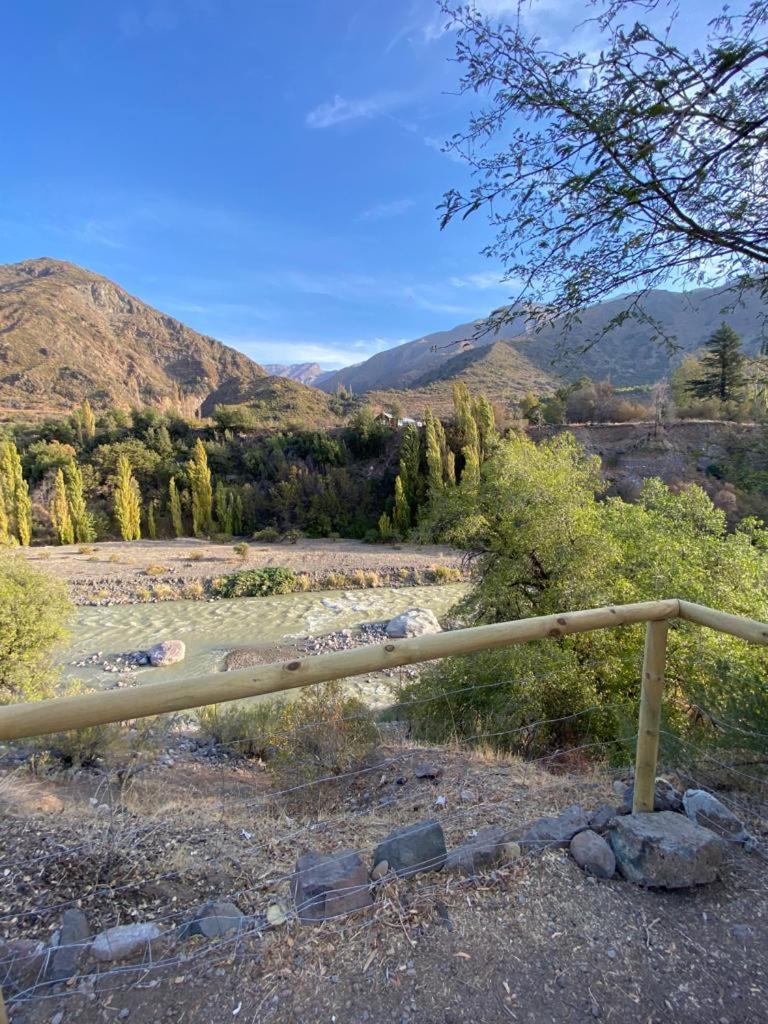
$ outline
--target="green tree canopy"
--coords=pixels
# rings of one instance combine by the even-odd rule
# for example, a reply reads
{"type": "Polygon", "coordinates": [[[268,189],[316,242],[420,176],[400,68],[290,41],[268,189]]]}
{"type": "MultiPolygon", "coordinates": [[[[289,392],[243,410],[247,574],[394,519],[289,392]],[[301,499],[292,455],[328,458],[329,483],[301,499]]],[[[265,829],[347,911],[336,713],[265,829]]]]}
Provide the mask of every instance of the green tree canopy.
{"type": "Polygon", "coordinates": [[[744,359],[741,349],[741,338],[728,324],[722,323],[706,342],[705,351],[701,361],[703,376],[691,380],[688,385],[688,390],[697,398],[715,398],[723,402],[733,401],[741,397],[745,386],[744,359]]]}

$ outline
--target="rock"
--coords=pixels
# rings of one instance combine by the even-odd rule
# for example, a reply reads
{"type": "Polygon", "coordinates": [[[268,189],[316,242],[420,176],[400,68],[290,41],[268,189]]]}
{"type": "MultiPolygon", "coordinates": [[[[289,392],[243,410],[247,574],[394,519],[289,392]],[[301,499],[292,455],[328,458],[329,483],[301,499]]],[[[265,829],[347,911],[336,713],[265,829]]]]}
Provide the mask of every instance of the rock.
{"type": "Polygon", "coordinates": [[[525,834],[521,842],[523,847],[527,847],[533,850],[539,850],[553,846],[566,846],[577,832],[585,830],[590,826],[586,816],[580,805],[572,805],[556,817],[544,817],[535,822],[531,828],[525,834]]]}
{"type": "Polygon", "coordinates": [[[711,793],[700,789],[688,789],[682,799],[683,810],[689,819],[725,838],[738,842],[744,842],[749,838],[742,821],[727,807],[711,793]]]}
{"type": "Polygon", "coordinates": [[[373,903],[368,872],[358,854],[350,849],[333,855],[315,851],[309,851],[298,858],[297,865],[292,881],[292,893],[301,921],[305,923],[317,923],[371,907],[373,903]]]}
{"type": "Polygon", "coordinates": [[[53,951],[48,971],[48,978],[52,981],[64,981],[78,974],[78,963],[90,944],[91,932],[87,917],[82,911],[75,908],[71,908],[64,911],[59,937],[58,947],[53,951]]]}
{"type": "Polygon", "coordinates": [[[445,870],[456,870],[469,876],[518,859],[521,855],[521,849],[518,843],[510,841],[510,832],[499,825],[481,829],[473,839],[449,851],[445,864],[445,870]]]}
{"type": "Polygon", "coordinates": [[[609,804],[601,804],[589,818],[589,828],[597,832],[605,831],[611,819],[620,813],[616,808],[609,804]]]}
{"type": "Polygon", "coordinates": [[[372,870],[370,876],[373,881],[379,881],[385,877],[389,871],[389,863],[385,860],[377,863],[372,870]]]}
{"type": "Polygon", "coordinates": [[[180,640],[167,640],[154,645],[147,650],[146,654],[152,666],[159,667],[171,665],[184,660],[186,651],[184,642],[180,640]]]}
{"type": "Polygon", "coordinates": [[[409,876],[423,871],[440,870],[445,863],[447,854],[442,826],[435,819],[395,829],[376,849],[373,860],[374,865],[386,859],[390,869],[400,876],[409,876]]]}
{"type": "Polygon", "coordinates": [[[15,939],[7,941],[0,941],[0,989],[11,988],[21,992],[42,981],[48,955],[44,944],[39,941],[23,939],[15,939]]]}
{"type": "Polygon", "coordinates": [[[477,803],[478,800],[476,791],[469,789],[462,789],[459,794],[459,800],[464,803],[477,803]]]}
{"type": "Polygon", "coordinates": [[[441,632],[441,627],[435,615],[429,609],[411,608],[396,616],[387,623],[386,630],[386,636],[390,638],[402,638],[437,633],[441,632]]]}
{"type": "Polygon", "coordinates": [[[286,908],[281,904],[270,904],[266,913],[267,924],[271,927],[278,927],[284,925],[288,919],[288,914],[286,908]]]}
{"type": "Polygon", "coordinates": [[[196,935],[202,935],[208,938],[213,938],[239,931],[245,926],[245,916],[236,905],[227,901],[211,901],[198,908],[190,920],[181,925],[179,933],[179,938],[186,938],[196,935]]]}
{"type": "MultiPolygon", "coordinates": [[[[678,812],[682,811],[682,795],[673,785],[663,778],[656,778],[654,792],[654,811],[669,811],[678,812]]],[[[634,783],[625,784],[622,794],[622,804],[616,811],[620,814],[628,814],[632,813],[634,794],[634,783]]]]}
{"type": "Polygon", "coordinates": [[[616,870],[616,860],[612,849],[608,842],[594,831],[586,830],[576,834],[570,842],[570,853],[578,865],[588,874],[605,879],[612,878],[616,870]]]}
{"type": "Polygon", "coordinates": [[[437,779],[442,773],[440,768],[427,763],[422,763],[416,767],[415,772],[416,779],[437,779]]]}
{"type": "Polygon", "coordinates": [[[640,885],[673,889],[690,887],[715,881],[723,862],[726,845],[723,840],[710,831],[692,822],[685,816],[668,811],[632,814],[615,818],[611,825],[608,836],[621,874],[630,881],[640,885]]]}
{"type": "Polygon", "coordinates": [[[95,935],[90,951],[97,960],[106,961],[123,959],[144,951],[151,942],[161,936],[161,930],[154,922],[144,922],[112,927],[95,935]]]}

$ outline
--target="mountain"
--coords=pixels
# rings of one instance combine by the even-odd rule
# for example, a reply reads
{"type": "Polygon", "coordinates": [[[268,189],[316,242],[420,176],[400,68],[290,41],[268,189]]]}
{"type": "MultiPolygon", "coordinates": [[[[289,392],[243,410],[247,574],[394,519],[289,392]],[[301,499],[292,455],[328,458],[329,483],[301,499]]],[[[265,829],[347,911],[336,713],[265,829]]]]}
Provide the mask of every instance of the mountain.
{"type": "Polygon", "coordinates": [[[265,381],[270,381],[263,368],[244,355],[150,307],[108,279],[71,263],[45,258],[0,266],[0,407],[37,414],[68,409],[87,396],[94,405],[177,407],[184,412],[208,414],[216,403],[230,404],[247,401],[256,392],[263,401],[265,381]]]}
{"type": "Polygon", "coordinates": [[[319,364],[311,362],[293,364],[264,364],[264,369],[269,375],[288,379],[309,385],[328,375],[319,364]]]}
{"type": "Polygon", "coordinates": [[[512,388],[528,390],[528,375],[574,380],[584,375],[597,379],[611,379],[616,386],[647,385],[664,376],[684,352],[697,350],[723,319],[743,337],[745,352],[753,354],[759,351],[768,304],[755,292],[746,293],[741,303],[732,310],[723,310],[734,297],[725,289],[700,289],[685,293],[654,289],[643,300],[643,309],[677,340],[675,350],[653,338],[653,330],[646,324],[628,318],[597,343],[585,349],[619,313],[630,305],[635,295],[625,296],[587,308],[580,321],[567,336],[557,323],[534,333],[519,316],[500,331],[478,336],[481,321],[461,325],[451,330],[432,334],[374,355],[364,362],[335,372],[315,383],[327,392],[334,392],[342,385],[357,394],[388,389],[422,389],[452,372],[465,372],[469,364],[460,360],[501,341],[517,351],[523,361],[519,366],[509,365],[508,372],[519,376],[498,381],[496,391],[512,388]]]}

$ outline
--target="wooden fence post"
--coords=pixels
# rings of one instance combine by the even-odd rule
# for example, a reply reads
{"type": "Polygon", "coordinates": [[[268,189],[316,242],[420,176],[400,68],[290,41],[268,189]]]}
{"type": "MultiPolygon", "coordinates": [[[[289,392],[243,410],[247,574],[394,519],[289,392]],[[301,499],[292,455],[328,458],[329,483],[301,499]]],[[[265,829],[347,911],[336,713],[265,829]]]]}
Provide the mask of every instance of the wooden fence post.
{"type": "Polygon", "coordinates": [[[0,988],[0,1024],[9,1024],[9,1020],[6,1011],[2,993],[2,988],[0,988]]]}
{"type": "Polygon", "coordinates": [[[633,813],[653,810],[659,741],[659,732],[665,672],[667,641],[669,624],[667,620],[648,622],[647,626],[643,665],[634,782],[633,813]]]}

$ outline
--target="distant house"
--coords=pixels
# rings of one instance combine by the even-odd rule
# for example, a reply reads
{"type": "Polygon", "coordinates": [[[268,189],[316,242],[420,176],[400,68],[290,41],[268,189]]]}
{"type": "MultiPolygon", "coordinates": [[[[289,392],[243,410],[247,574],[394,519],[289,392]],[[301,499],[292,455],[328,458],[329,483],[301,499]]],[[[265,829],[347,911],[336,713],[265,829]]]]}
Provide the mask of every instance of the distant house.
{"type": "Polygon", "coordinates": [[[424,426],[423,421],[408,417],[398,418],[396,421],[394,415],[385,411],[381,411],[375,417],[376,421],[394,428],[401,427],[412,424],[419,428],[424,426]]]}

